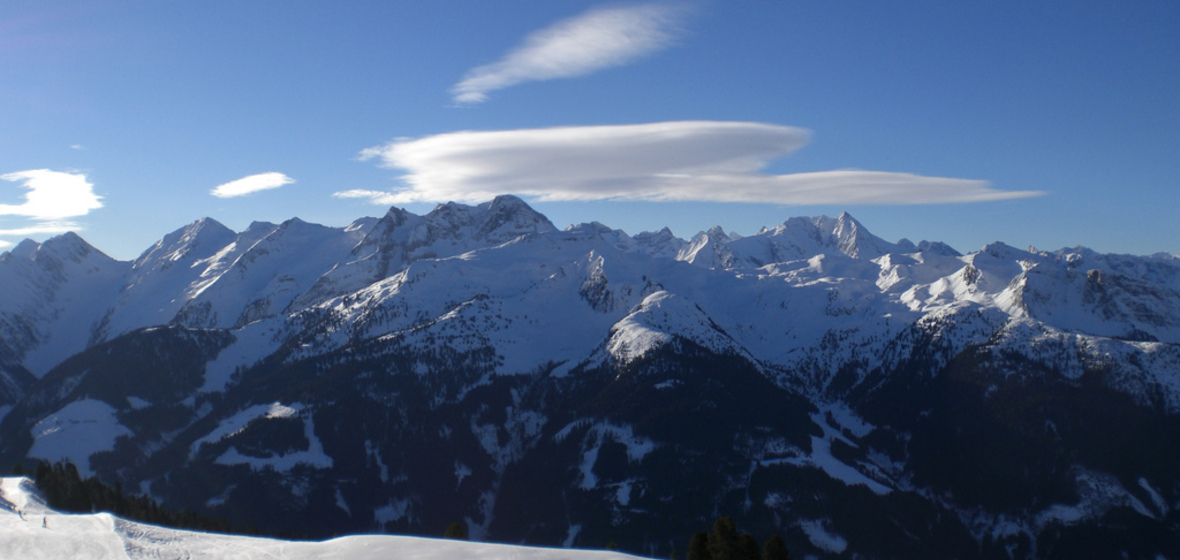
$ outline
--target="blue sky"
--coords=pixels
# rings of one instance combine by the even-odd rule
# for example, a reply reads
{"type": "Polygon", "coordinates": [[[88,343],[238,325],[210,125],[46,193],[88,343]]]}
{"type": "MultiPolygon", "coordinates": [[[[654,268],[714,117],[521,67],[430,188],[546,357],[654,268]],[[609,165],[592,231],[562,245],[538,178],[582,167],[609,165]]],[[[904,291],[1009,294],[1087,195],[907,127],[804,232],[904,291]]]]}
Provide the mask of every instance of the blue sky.
{"type": "Polygon", "coordinates": [[[70,228],[115,258],[131,259],[164,234],[206,215],[240,231],[254,220],[278,222],[293,217],[334,226],[384,212],[392,203],[422,214],[443,200],[476,202],[501,191],[519,194],[559,225],[596,220],[633,234],[666,226],[683,238],[716,224],[745,235],[795,216],[849,212],[881,237],[942,240],[965,252],[993,241],[1049,249],[1081,244],[1106,252],[1180,252],[1180,40],[1180,2],[988,2],[712,1],[613,3],[566,1],[303,2],[83,1],[6,0],[0,8],[0,251],[26,237],[41,240],[70,228]]]}

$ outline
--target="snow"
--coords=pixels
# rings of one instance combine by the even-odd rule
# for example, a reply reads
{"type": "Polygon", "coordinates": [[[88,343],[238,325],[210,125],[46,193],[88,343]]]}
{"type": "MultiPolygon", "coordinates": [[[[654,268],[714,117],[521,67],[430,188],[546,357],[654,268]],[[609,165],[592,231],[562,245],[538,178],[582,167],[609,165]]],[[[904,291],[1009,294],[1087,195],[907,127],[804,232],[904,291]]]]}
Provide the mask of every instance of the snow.
{"type": "MultiPolygon", "coordinates": [[[[764,465],[786,463],[798,466],[812,466],[823,470],[827,475],[848,485],[863,485],[877,495],[888,495],[893,489],[866,475],[860,470],[837,459],[831,452],[832,441],[838,439],[857,448],[856,443],[848,439],[837,429],[829,425],[826,419],[828,411],[841,424],[859,437],[866,435],[871,431],[872,427],[858,418],[843,405],[826,404],[820,407],[820,412],[811,415],[813,422],[823,430],[823,436],[811,436],[811,454],[802,456],[793,455],[780,459],[760,461],[764,465]]],[[[880,469],[873,465],[861,465],[868,470],[880,474],[880,469]]]]}
{"type": "Polygon", "coordinates": [[[456,460],[454,464],[454,470],[456,478],[456,490],[457,492],[462,483],[462,481],[473,473],[472,469],[466,465],[456,460]]]}
{"type": "MultiPolygon", "coordinates": [[[[595,222],[559,231],[517,199],[506,196],[481,206],[441,205],[425,217],[392,208],[385,218],[333,229],[293,220],[280,225],[258,223],[239,235],[205,219],[172,233],[132,264],[112,260],[70,234],[41,244],[27,242],[0,258],[0,349],[40,375],[72,353],[131,329],[177,321],[191,327],[222,327],[236,338],[206,365],[201,393],[226,391],[235,375],[289,345],[288,361],[318,356],[354,342],[379,339],[384,352],[424,356],[412,370],[429,377],[429,359],[442,347],[480,357],[463,364],[471,382],[431,404],[458,398],[497,375],[530,374],[572,375],[582,365],[630,363],[667,344],[686,339],[716,352],[743,356],[781,384],[814,396],[826,394],[835,372],[852,372],[854,384],[901,362],[926,344],[936,366],[972,344],[991,344],[1003,353],[1025,356],[1071,380],[1096,367],[1110,372],[1104,380],[1142,404],[1180,410],[1180,258],[1099,255],[1083,248],[1042,254],[995,243],[964,256],[938,243],[885,242],[849,216],[792,219],[744,238],[716,228],[684,242],[667,230],[633,237],[595,222]]],[[[191,446],[193,455],[205,444],[226,440],[216,462],[288,470],[300,465],[330,467],[309,412],[298,403],[256,404],[226,418],[191,446]],[[299,418],[311,448],[268,458],[249,457],[231,439],[250,422],[268,418],[299,418]]],[[[909,489],[892,460],[868,450],[869,462],[845,464],[830,453],[835,439],[852,446],[876,429],[843,404],[828,403],[814,420],[823,433],[812,438],[810,451],[765,448],[753,467],[781,462],[818,468],[829,476],[880,494],[909,489]]],[[[110,405],[86,399],[68,405],[35,425],[32,457],[69,458],[89,473],[88,457],[127,433],[110,405]]],[[[1079,487],[1089,488],[1077,504],[1055,504],[1040,511],[1040,523],[1072,523],[1093,517],[1099,504],[1120,504],[1148,517],[1165,518],[1169,506],[1145,478],[1131,492],[1100,477],[1080,474],[1079,487]]],[[[475,420],[470,426],[500,474],[541,432],[547,418],[518,410],[509,409],[507,426],[475,420]]],[[[592,468],[605,437],[626,444],[632,461],[654,449],[655,443],[632,434],[629,427],[580,421],[559,430],[555,439],[581,434],[580,485],[601,488],[592,468]]],[[[366,441],[366,450],[386,481],[390,475],[376,448],[366,441]]],[[[471,467],[455,463],[456,485],[470,484],[471,467]]],[[[989,530],[1010,535],[1014,521],[990,519],[989,530]]],[[[609,482],[620,504],[629,499],[628,483],[609,482]]],[[[651,379],[661,391],[677,387],[675,374],[651,379]]],[[[388,504],[386,516],[405,516],[410,502],[388,504]]],[[[132,409],[152,404],[132,396],[132,409]]],[[[1041,375],[1035,367],[1011,375],[1041,375]]]]}
{"type": "Polygon", "coordinates": [[[0,286],[5,286],[0,298],[0,331],[6,335],[1,346],[11,346],[28,370],[40,378],[64,359],[87,348],[95,325],[100,323],[118,294],[124,277],[130,267],[129,263],[117,261],[95,249],[75,234],[67,233],[38,244],[22,245],[26,250],[8,253],[0,262],[0,286]]]}
{"type": "Polygon", "coordinates": [[[279,335],[284,322],[281,318],[255,322],[234,331],[235,341],[220,351],[216,358],[206,364],[204,382],[199,392],[220,392],[225,390],[230,383],[233,375],[239,368],[249,367],[277,350],[281,345],[283,340],[279,335]]]}
{"type": "MultiPolygon", "coordinates": [[[[245,560],[381,560],[392,558],[407,560],[620,560],[637,557],[611,551],[567,550],[388,535],[363,535],[343,537],[321,542],[295,541],[183,531],[127,521],[105,513],[78,515],[61,514],[47,508],[28,478],[5,478],[0,481],[0,557],[27,560],[57,560],[65,558],[95,560],[166,559],[215,560],[230,558],[245,560]]],[[[571,538],[578,532],[571,528],[571,538]]]]}
{"type": "Polygon", "coordinates": [[[259,418],[270,417],[272,410],[277,414],[284,414],[289,410],[299,411],[303,406],[297,403],[291,406],[282,405],[278,402],[268,404],[258,404],[250,406],[221,421],[218,427],[192,444],[190,450],[190,455],[194,455],[199,451],[201,444],[218,442],[239,432],[250,422],[259,418]]]}
{"type": "Polygon", "coordinates": [[[145,408],[152,406],[152,403],[144,399],[138,397],[132,396],[128,396],[127,399],[132,408],[137,410],[145,408]]]}
{"type": "Polygon", "coordinates": [[[66,460],[75,464],[81,476],[86,477],[94,474],[90,467],[90,456],[97,452],[113,450],[117,438],[121,436],[131,436],[132,432],[117,421],[115,409],[104,402],[92,399],[84,399],[72,402],[36,423],[30,431],[34,442],[27,456],[53,462],[66,460]]]}
{"type": "MultiPolygon", "coordinates": [[[[225,391],[234,372],[257,363],[297,336],[306,336],[288,359],[317,356],[359,339],[382,337],[394,351],[428,352],[442,344],[460,351],[495,350],[481,368],[502,375],[548,371],[564,376],[581,364],[633,361],[681,336],[717,352],[747,356],[753,363],[786,373],[782,382],[820,394],[835,372],[852,363],[885,364],[905,354],[906,344],[892,344],[910,327],[921,326],[943,343],[948,356],[970,343],[985,342],[1005,321],[1026,322],[1101,343],[1142,334],[1169,343],[1180,342],[1180,258],[1101,255],[1083,248],[1041,254],[994,243],[964,256],[939,243],[885,242],[848,215],[792,219],[744,238],[716,228],[683,242],[666,230],[634,236],[593,222],[560,231],[516,197],[501,197],[481,205],[442,204],[424,217],[393,208],[382,220],[363,219],[345,228],[329,228],[292,219],[280,225],[257,223],[238,235],[207,218],[168,235],[133,263],[113,261],[71,234],[9,252],[0,267],[0,324],[7,344],[38,376],[66,355],[130,329],[177,321],[190,327],[231,327],[237,340],[207,365],[203,392],[225,391]],[[964,310],[986,310],[983,321],[964,310]]],[[[1140,344],[1121,350],[1123,356],[1153,354],[1136,366],[1113,359],[1124,370],[1119,388],[1139,398],[1162,395],[1170,411],[1180,410],[1180,352],[1171,345],[1159,350],[1140,344]]],[[[1030,331],[1010,335],[1025,346],[1040,344],[1045,338],[1019,338],[1030,331]]]]}
{"type": "Polygon", "coordinates": [[[341,509],[351,516],[352,514],[351,510],[348,505],[340,489],[338,487],[335,492],[335,499],[337,507],[341,509]]]}
{"type": "MultiPolygon", "coordinates": [[[[593,471],[599,451],[608,438],[626,447],[628,460],[632,462],[642,461],[645,456],[656,448],[656,443],[648,438],[636,435],[630,425],[621,426],[604,422],[596,422],[590,428],[582,440],[582,459],[579,466],[580,478],[579,487],[587,490],[597,488],[600,483],[593,471]]],[[[561,442],[576,428],[586,426],[588,422],[574,422],[560,430],[554,437],[555,441],[561,442]]],[[[617,495],[621,504],[626,506],[630,493],[630,485],[628,481],[626,490],[619,488],[617,495]]]]}
{"type": "Polygon", "coordinates": [[[256,457],[244,455],[232,446],[215,459],[216,463],[225,465],[246,464],[257,470],[269,468],[282,472],[288,472],[296,466],[300,464],[322,469],[332,468],[333,459],[326,455],[321,441],[315,433],[314,421],[310,413],[305,413],[304,405],[297,403],[286,405],[279,402],[253,405],[221,421],[217,428],[194,442],[190,448],[190,455],[196,455],[203,444],[213,443],[232,438],[243,430],[250,422],[261,419],[301,418],[304,428],[304,434],[310,443],[307,450],[266,457],[256,457]]]}
{"type": "Polygon", "coordinates": [[[305,465],[321,469],[331,468],[334,460],[325,454],[322,443],[315,433],[314,421],[310,413],[304,413],[304,406],[300,403],[294,403],[288,406],[278,402],[267,404],[253,405],[222,421],[216,429],[194,442],[190,448],[190,454],[195,455],[203,444],[216,442],[232,438],[243,430],[250,422],[260,419],[300,418],[303,424],[305,437],[309,440],[309,449],[264,457],[247,456],[241,453],[232,445],[215,459],[215,463],[226,465],[247,464],[254,470],[271,469],[282,472],[288,472],[298,465],[305,465]]]}
{"type": "Polygon", "coordinates": [[[381,526],[388,522],[403,519],[407,514],[411,504],[406,498],[393,501],[386,505],[379,507],[374,510],[374,517],[377,522],[381,526]]]}
{"type": "Polygon", "coordinates": [[[633,480],[627,480],[617,485],[616,492],[616,500],[619,505],[625,507],[629,505],[631,494],[633,480]]]}
{"type": "Polygon", "coordinates": [[[841,461],[833,456],[830,451],[831,443],[830,435],[825,428],[825,437],[811,436],[812,452],[809,458],[809,463],[821,469],[831,477],[840,480],[848,485],[863,485],[877,495],[884,495],[890,493],[892,489],[868,477],[855,468],[841,461]]]}
{"type": "Polygon", "coordinates": [[[1161,516],[1165,516],[1170,510],[1167,502],[1151,484],[1146,479],[1142,477],[1138,479],[1138,485],[1148,492],[1152,502],[1161,516]]]}
{"type": "Polygon", "coordinates": [[[803,520],[798,524],[813,545],[827,552],[835,554],[841,554],[848,546],[847,540],[838,534],[828,531],[823,520],[803,520]]]}
{"type": "Polygon", "coordinates": [[[611,336],[607,344],[607,350],[612,358],[620,364],[629,363],[670,342],[674,336],[684,337],[706,348],[722,354],[746,354],[726,332],[722,332],[700,307],[683,297],[661,290],[646,297],[636,309],[611,328],[611,336]]]}
{"type": "Polygon", "coordinates": [[[563,548],[571,548],[582,528],[582,524],[571,524],[568,529],[567,535],[562,544],[563,548]]]}

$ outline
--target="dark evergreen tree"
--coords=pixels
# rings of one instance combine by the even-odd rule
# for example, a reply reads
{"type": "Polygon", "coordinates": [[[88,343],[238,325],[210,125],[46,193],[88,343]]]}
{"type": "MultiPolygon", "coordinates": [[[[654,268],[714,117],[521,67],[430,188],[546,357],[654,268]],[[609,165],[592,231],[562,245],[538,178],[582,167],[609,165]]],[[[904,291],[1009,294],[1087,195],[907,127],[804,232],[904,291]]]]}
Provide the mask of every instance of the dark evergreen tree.
{"type": "Polygon", "coordinates": [[[739,560],[738,549],[739,536],[732,518],[723,515],[714,522],[712,534],[709,539],[709,549],[712,560],[739,560]]]}
{"type": "Polygon", "coordinates": [[[698,531],[691,537],[689,545],[686,560],[712,560],[709,545],[709,538],[707,533],[703,531],[698,531]]]}
{"type": "Polygon", "coordinates": [[[93,477],[82,479],[73,463],[59,463],[54,464],[40,463],[33,470],[34,481],[45,497],[47,504],[55,510],[79,513],[110,512],[128,519],[164,526],[226,533],[243,531],[230,525],[225,518],[216,519],[201,516],[190,510],[177,511],[167,511],[161,508],[151,499],[145,496],[131,497],[124,495],[121,485],[110,487],[93,477]]]}
{"type": "Polygon", "coordinates": [[[742,533],[738,538],[736,550],[735,560],[759,560],[761,555],[759,545],[756,539],[751,535],[747,533],[742,533]]]}
{"type": "Polygon", "coordinates": [[[444,538],[458,540],[468,540],[468,532],[466,524],[456,521],[448,525],[445,530],[443,536],[444,538]]]}
{"type": "Polygon", "coordinates": [[[784,541],[780,536],[776,534],[771,537],[767,540],[763,549],[762,560],[791,560],[784,541]]]}

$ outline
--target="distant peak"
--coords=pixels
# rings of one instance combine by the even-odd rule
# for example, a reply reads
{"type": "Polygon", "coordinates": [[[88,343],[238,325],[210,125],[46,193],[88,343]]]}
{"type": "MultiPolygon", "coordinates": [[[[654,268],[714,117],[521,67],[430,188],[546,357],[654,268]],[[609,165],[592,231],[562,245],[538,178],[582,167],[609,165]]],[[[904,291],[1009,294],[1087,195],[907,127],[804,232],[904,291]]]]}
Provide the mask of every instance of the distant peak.
{"type": "Polygon", "coordinates": [[[578,224],[573,224],[566,228],[566,231],[573,232],[580,232],[585,231],[597,233],[607,233],[615,230],[597,221],[593,221],[591,222],[585,222],[578,224]]]}
{"type": "Polygon", "coordinates": [[[236,236],[235,232],[212,218],[204,217],[166,235],[145,251],[136,259],[133,266],[142,267],[156,259],[164,259],[168,261],[175,261],[196,251],[204,257],[228,243],[236,236]]]}
{"type": "Polygon", "coordinates": [[[70,250],[90,248],[90,245],[82,238],[74,232],[68,231],[59,235],[46,240],[40,247],[41,251],[50,250],[56,251],[61,250],[70,250]]]}
{"type": "Polygon", "coordinates": [[[302,219],[297,217],[293,217],[282,222],[279,227],[282,229],[299,228],[306,226],[315,225],[319,224],[311,224],[302,219]]]}
{"type": "Polygon", "coordinates": [[[835,220],[834,229],[834,233],[846,231],[853,234],[857,234],[865,229],[863,225],[847,212],[841,212],[835,220]]]}
{"type": "Polygon", "coordinates": [[[917,246],[917,250],[920,252],[956,257],[962,256],[960,252],[956,250],[952,247],[942,242],[921,241],[917,246]]]}
{"type": "Polygon", "coordinates": [[[498,195],[491,200],[489,204],[492,209],[503,207],[509,207],[516,208],[529,206],[524,200],[514,195],[507,194],[505,195],[498,195]]]}
{"type": "Polygon", "coordinates": [[[204,217],[186,226],[180,230],[187,234],[204,237],[210,235],[234,235],[236,232],[216,220],[209,217],[204,217]]]}
{"type": "Polygon", "coordinates": [[[38,247],[36,252],[37,256],[48,254],[63,258],[79,261],[92,252],[100,252],[75,233],[71,231],[48,239],[38,247]]]}
{"type": "Polygon", "coordinates": [[[1018,254],[1027,254],[1027,252],[1001,242],[998,241],[987,244],[979,252],[998,258],[1012,258],[1018,254]]]}
{"type": "Polygon", "coordinates": [[[26,238],[10,251],[9,252],[12,256],[23,258],[31,258],[40,246],[39,243],[31,239],[26,238]]]}
{"type": "Polygon", "coordinates": [[[256,233],[260,231],[268,230],[272,230],[279,226],[270,222],[254,221],[247,228],[244,233],[256,233]]]}
{"type": "Polygon", "coordinates": [[[210,217],[205,216],[199,219],[190,224],[190,227],[195,227],[204,228],[209,227],[230,229],[225,226],[216,220],[210,217]]]}
{"type": "Polygon", "coordinates": [[[521,199],[512,195],[501,195],[488,202],[480,205],[476,208],[485,212],[478,230],[483,234],[488,234],[505,228],[517,234],[528,232],[539,233],[553,231],[557,229],[545,216],[538,212],[521,199]]]}
{"type": "Polygon", "coordinates": [[[675,237],[672,231],[669,227],[666,226],[655,232],[644,232],[640,235],[646,234],[650,236],[657,236],[663,238],[670,238],[675,237]]]}

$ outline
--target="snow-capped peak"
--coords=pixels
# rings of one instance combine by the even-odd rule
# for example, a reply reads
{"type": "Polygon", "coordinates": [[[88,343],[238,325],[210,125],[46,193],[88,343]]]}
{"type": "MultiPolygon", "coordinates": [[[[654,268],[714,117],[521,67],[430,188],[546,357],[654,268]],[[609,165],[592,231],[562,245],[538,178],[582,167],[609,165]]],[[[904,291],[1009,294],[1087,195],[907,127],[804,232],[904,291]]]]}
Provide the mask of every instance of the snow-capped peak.
{"type": "Polygon", "coordinates": [[[207,258],[232,241],[236,233],[215,220],[206,217],[170,233],[158,241],[150,248],[142,253],[133,263],[133,268],[137,270],[166,268],[191,256],[191,260],[207,258]]]}

